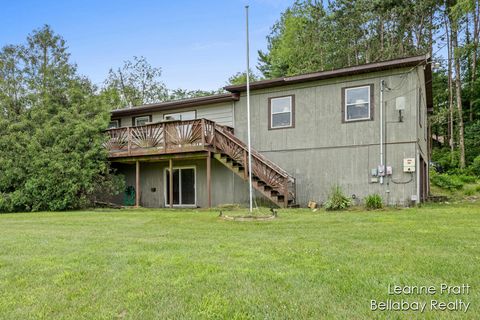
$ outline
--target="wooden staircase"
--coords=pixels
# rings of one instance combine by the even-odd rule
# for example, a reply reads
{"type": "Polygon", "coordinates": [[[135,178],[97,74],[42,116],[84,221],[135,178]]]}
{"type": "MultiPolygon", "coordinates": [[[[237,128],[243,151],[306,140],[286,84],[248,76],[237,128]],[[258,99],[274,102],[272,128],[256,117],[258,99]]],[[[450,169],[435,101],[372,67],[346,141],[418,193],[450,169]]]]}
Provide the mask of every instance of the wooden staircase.
{"type": "MultiPolygon", "coordinates": [[[[252,184],[253,188],[262,194],[265,198],[269,200],[277,206],[285,208],[295,206],[295,179],[277,165],[272,162],[256,151],[252,149],[252,184]]],[[[215,132],[212,140],[213,150],[213,157],[244,180],[248,180],[248,150],[245,144],[224,127],[216,125],[214,130],[215,132]]]]}

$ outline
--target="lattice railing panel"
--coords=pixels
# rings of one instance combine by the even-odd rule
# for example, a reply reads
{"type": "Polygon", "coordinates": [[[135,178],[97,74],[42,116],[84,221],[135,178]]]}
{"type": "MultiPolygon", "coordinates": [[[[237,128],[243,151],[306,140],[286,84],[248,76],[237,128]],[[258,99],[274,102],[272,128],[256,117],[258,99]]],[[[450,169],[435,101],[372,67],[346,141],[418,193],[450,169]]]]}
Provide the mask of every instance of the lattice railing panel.
{"type": "Polygon", "coordinates": [[[202,126],[200,121],[194,120],[192,121],[178,121],[171,123],[165,123],[166,132],[167,138],[167,148],[180,148],[184,146],[197,146],[202,144],[202,126]]]}
{"type": "Polygon", "coordinates": [[[110,151],[119,151],[127,149],[128,145],[128,136],[127,131],[122,128],[118,128],[120,129],[111,129],[106,132],[106,133],[108,137],[105,143],[104,142],[104,147],[108,149],[110,151]]]}
{"type": "Polygon", "coordinates": [[[213,142],[215,135],[215,129],[216,125],[215,122],[208,120],[204,120],[205,127],[204,128],[205,142],[209,145],[213,144],[213,142]]]}
{"type": "Polygon", "coordinates": [[[216,147],[221,150],[231,158],[240,163],[244,166],[245,150],[241,145],[240,145],[226,136],[224,135],[220,134],[215,137],[215,139],[216,147]]]}
{"type": "Polygon", "coordinates": [[[266,183],[271,187],[279,192],[284,193],[285,189],[285,183],[287,182],[286,178],[273,169],[266,165],[253,156],[252,161],[252,173],[266,183]]]}
{"type": "Polygon", "coordinates": [[[131,143],[133,148],[144,148],[163,147],[164,143],[164,126],[160,124],[153,125],[147,125],[130,128],[131,134],[131,143]]]}

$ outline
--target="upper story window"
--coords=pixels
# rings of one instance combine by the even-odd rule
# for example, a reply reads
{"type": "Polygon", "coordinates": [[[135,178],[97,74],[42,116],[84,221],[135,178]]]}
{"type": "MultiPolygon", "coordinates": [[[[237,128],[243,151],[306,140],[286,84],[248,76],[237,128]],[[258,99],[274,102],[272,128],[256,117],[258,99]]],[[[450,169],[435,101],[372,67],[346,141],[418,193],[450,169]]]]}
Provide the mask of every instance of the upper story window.
{"type": "Polygon", "coordinates": [[[120,120],[118,119],[114,119],[116,120],[112,120],[109,122],[108,129],[119,128],[120,126],[120,120]]]}
{"type": "Polygon", "coordinates": [[[362,86],[346,88],[342,88],[342,101],[343,99],[342,108],[342,121],[346,122],[364,120],[373,120],[373,85],[365,85],[367,86],[362,86]]]}
{"type": "Polygon", "coordinates": [[[152,116],[150,115],[146,115],[144,116],[138,116],[133,118],[133,125],[135,126],[139,126],[146,125],[147,123],[152,121],[152,116]]]}
{"type": "Polygon", "coordinates": [[[180,120],[184,121],[188,120],[192,120],[196,119],[196,111],[194,110],[192,111],[188,111],[176,113],[164,114],[163,118],[165,119],[163,120],[180,120]]]}
{"type": "Polygon", "coordinates": [[[269,129],[274,129],[289,128],[294,127],[294,116],[295,108],[294,95],[290,95],[288,96],[269,98],[269,129]]]}

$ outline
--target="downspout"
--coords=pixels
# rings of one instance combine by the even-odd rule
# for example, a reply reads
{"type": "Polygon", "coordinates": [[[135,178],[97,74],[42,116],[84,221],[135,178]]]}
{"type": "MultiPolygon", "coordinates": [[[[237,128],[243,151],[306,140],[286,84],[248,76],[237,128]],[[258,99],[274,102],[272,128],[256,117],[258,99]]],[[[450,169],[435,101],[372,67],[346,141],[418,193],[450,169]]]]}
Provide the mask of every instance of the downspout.
{"type": "Polygon", "coordinates": [[[420,204],[420,153],[419,148],[420,147],[416,146],[416,164],[415,168],[416,172],[416,201],[415,201],[417,205],[420,204]]]}
{"type": "MultiPolygon", "coordinates": [[[[417,113],[422,111],[420,110],[419,106],[420,102],[418,92],[419,91],[415,90],[415,102],[416,100],[415,108],[416,112],[415,123],[416,141],[415,145],[416,153],[416,162],[415,167],[416,173],[415,171],[416,181],[416,199],[415,203],[418,205],[420,202],[420,157],[419,134],[419,127],[418,120],[420,116],[421,115],[417,113]]],[[[418,71],[419,73],[418,67],[415,71],[417,76],[417,79],[419,79],[418,71]]]]}
{"type": "MultiPolygon", "coordinates": [[[[237,199],[235,199],[235,195],[237,194],[235,188],[235,174],[232,170],[232,180],[231,178],[232,184],[232,202],[235,203],[237,202],[237,199]]],[[[234,135],[236,134],[235,119],[235,100],[232,100],[232,125],[234,129],[234,135]]]]}
{"type": "MultiPolygon", "coordinates": [[[[380,129],[380,166],[383,170],[385,173],[384,160],[384,129],[383,108],[383,98],[385,83],[383,79],[380,82],[380,101],[379,105],[380,107],[379,111],[380,129]]],[[[380,174],[380,184],[384,184],[384,176],[380,174]]]]}
{"type": "MultiPolygon", "coordinates": [[[[415,90],[415,102],[416,100],[415,108],[416,112],[415,123],[416,141],[415,145],[416,153],[416,162],[415,166],[416,174],[415,173],[416,179],[416,199],[415,203],[418,205],[420,202],[420,182],[421,184],[420,177],[420,156],[419,135],[419,127],[418,120],[420,116],[421,115],[417,113],[422,111],[420,110],[419,106],[420,102],[418,92],[419,91],[415,90]]],[[[418,73],[418,67],[416,71],[417,75],[417,79],[419,78],[418,73]]]]}

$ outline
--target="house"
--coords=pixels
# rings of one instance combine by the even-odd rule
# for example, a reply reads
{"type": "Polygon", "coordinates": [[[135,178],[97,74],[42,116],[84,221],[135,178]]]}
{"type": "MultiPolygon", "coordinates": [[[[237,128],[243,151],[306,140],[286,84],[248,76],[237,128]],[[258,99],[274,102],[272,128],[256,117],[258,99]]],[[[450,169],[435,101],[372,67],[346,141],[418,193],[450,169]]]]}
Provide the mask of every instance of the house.
{"type": "MultiPolygon", "coordinates": [[[[425,200],[428,194],[429,133],[427,115],[432,110],[431,65],[429,57],[423,55],[321,72],[254,82],[250,84],[251,104],[252,171],[256,199],[282,207],[295,205],[304,206],[311,200],[323,202],[333,186],[339,184],[345,193],[358,201],[370,194],[379,193],[387,204],[407,205],[425,200]]],[[[191,206],[208,207],[232,203],[248,203],[246,85],[232,85],[224,88],[228,93],[182,100],[152,104],[112,111],[107,147],[112,165],[125,176],[127,185],[136,189],[135,204],[147,207],[162,207],[191,206]]]]}

